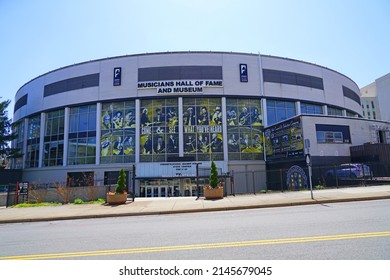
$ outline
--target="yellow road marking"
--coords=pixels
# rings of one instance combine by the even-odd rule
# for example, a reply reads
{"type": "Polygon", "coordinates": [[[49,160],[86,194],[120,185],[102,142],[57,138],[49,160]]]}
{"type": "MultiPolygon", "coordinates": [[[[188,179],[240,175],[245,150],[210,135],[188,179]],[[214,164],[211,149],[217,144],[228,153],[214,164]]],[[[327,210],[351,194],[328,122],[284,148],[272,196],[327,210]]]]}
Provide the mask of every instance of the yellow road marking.
{"type": "Polygon", "coordinates": [[[336,235],[290,238],[263,240],[246,241],[200,244],[186,245],[140,248],[133,248],[113,250],[90,251],[82,252],[55,253],[53,254],[42,254],[28,255],[14,256],[0,257],[0,260],[31,260],[54,259],[84,257],[109,255],[130,254],[151,253],[158,252],[179,251],[188,250],[211,249],[235,247],[270,245],[296,243],[300,243],[324,241],[332,241],[339,240],[356,239],[380,237],[390,237],[390,231],[386,231],[384,232],[378,232],[336,235]]]}

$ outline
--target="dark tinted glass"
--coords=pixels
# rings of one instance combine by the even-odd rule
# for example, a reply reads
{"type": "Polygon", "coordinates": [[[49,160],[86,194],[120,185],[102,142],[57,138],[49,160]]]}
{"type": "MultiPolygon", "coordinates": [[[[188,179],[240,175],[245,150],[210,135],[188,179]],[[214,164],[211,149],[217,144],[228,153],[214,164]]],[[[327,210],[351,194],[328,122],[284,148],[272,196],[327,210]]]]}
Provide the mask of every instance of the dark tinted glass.
{"type": "Polygon", "coordinates": [[[86,75],[68,79],[45,85],[44,90],[44,97],[60,93],[78,89],[99,86],[99,73],[95,73],[95,74],[86,75]]]}
{"type": "Polygon", "coordinates": [[[278,83],[294,85],[302,86],[319,89],[323,90],[323,82],[322,78],[297,73],[275,70],[267,69],[263,69],[263,76],[264,82],[278,83]]]}
{"type": "Polygon", "coordinates": [[[170,66],[166,67],[160,67],[138,68],[138,82],[147,81],[175,80],[197,79],[201,80],[207,79],[222,80],[222,66],[170,66]]]}

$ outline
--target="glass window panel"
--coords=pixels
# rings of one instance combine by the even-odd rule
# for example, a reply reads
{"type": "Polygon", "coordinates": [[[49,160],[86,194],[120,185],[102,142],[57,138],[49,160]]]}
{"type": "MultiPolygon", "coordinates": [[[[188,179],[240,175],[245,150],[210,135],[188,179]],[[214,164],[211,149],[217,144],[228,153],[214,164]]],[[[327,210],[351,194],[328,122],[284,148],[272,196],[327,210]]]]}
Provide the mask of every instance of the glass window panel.
{"type": "Polygon", "coordinates": [[[269,82],[280,83],[281,81],[280,75],[281,71],[265,69],[263,69],[263,76],[264,82],[269,82]]]}
{"type": "Polygon", "coordinates": [[[89,111],[89,107],[87,106],[82,106],[84,107],[79,107],[78,113],[80,114],[84,114],[82,113],[87,114],[89,111]]]}
{"type": "Polygon", "coordinates": [[[323,86],[323,80],[321,78],[313,77],[312,77],[311,81],[311,85],[313,88],[320,89],[324,89],[323,86]]]}
{"type": "Polygon", "coordinates": [[[276,107],[275,101],[273,100],[268,100],[266,101],[267,107],[276,107]]]}
{"type": "Polygon", "coordinates": [[[93,131],[96,130],[96,114],[97,113],[93,112],[89,114],[88,119],[88,129],[89,131],[93,131]]]}
{"type": "Polygon", "coordinates": [[[281,108],[279,108],[276,110],[277,120],[278,122],[286,119],[287,117],[286,110],[281,108]]]}
{"type": "Polygon", "coordinates": [[[86,113],[82,114],[79,115],[78,126],[78,131],[87,131],[88,129],[88,114],[86,113]]]}
{"type": "Polygon", "coordinates": [[[96,112],[96,105],[90,105],[89,108],[89,112],[92,112],[90,113],[95,112],[96,112]]]}
{"type": "Polygon", "coordinates": [[[293,109],[295,112],[295,103],[293,102],[284,102],[285,106],[285,108],[289,109],[293,109]]]}
{"type": "Polygon", "coordinates": [[[59,133],[63,134],[64,132],[64,116],[62,115],[59,120],[59,133]]]}
{"type": "Polygon", "coordinates": [[[276,123],[277,122],[276,115],[276,110],[273,108],[267,108],[267,115],[268,125],[271,125],[276,123]]]}
{"type": "MultiPolygon", "coordinates": [[[[96,141],[95,137],[91,137],[96,135],[96,106],[94,105],[72,108],[71,107],[70,122],[70,127],[68,155],[68,164],[88,164],[92,161],[87,157],[95,158],[96,154],[96,141]],[[89,138],[85,137],[89,136],[89,138]]],[[[60,133],[60,128],[62,128],[64,123],[62,118],[55,121],[60,133]]],[[[104,104],[102,108],[107,108],[104,104]]],[[[60,162],[63,160],[59,160],[56,162],[60,162]]],[[[104,113],[102,111],[102,116],[104,113]]]]}
{"type": "Polygon", "coordinates": [[[281,110],[281,108],[285,109],[286,107],[286,102],[282,101],[275,101],[275,106],[276,108],[280,108],[281,110]]]}
{"type": "Polygon", "coordinates": [[[290,118],[296,115],[296,113],[295,109],[288,109],[286,112],[286,117],[289,118],[290,118]]]}
{"type": "Polygon", "coordinates": [[[281,75],[281,83],[289,84],[294,85],[297,83],[296,79],[296,75],[295,73],[287,72],[282,72],[281,75]]]}
{"type": "Polygon", "coordinates": [[[51,135],[58,135],[59,133],[59,122],[58,118],[54,118],[51,122],[52,124],[52,128],[51,135]]]}
{"type": "Polygon", "coordinates": [[[39,163],[39,152],[40,130],[40,119],[41,121],[40,115],[33,117],[28,120],[28,130],[27,135],[29,142],[28,140],[27,147],[27,152],[25,164],[26,167],[38,167],[39,163]]]}
{"type": "Polygon", "coordinates": [[[78,128],[77,123],[78,123],[77,119],[77,115],[71,115],[70,118],[70,132],[77,132],[78,128]]]}
{"type": "Polygon", "coordinates": [[[50,121],[46,121],[46,125],[45,136],[53,135],[52,134],[52,122],[50,121]]]}
{"type": "Polygon", "coordinates": [[[332,107],[328,107],[328,114],[331,115],[342,116],[342,110],[337,108],[332,107]]]}

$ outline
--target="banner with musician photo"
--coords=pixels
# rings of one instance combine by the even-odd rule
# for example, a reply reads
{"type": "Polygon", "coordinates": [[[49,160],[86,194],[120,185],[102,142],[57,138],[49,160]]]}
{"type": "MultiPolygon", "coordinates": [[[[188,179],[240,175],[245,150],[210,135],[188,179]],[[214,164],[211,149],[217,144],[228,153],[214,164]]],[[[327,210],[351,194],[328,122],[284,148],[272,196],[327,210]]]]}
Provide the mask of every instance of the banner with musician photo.
{"type": "Polygon", "coordinates": [[[101,127],[101,137],[100,141],[101,149],[101,163],[112,163],[135,162],[135,103],[134,101],[127,101],[125,102],[120,102],[106,103],[102,104],[101,127]]]}
{"type": "Polygon", "coordinates": [[[141,123],[140,132],[140,146],[141,161],[148,162],[152,162],[165,161],[166,155],[168,153],[178,155],[178,116],[177,114],[178,110],[177,99],[159,99],[157,100],[141,100],[140,123],[141,123]],[[169,149],[166,147],[169,143],[169,149]]]}
{"type": "Polygon", "coordinates": [[[101,138],[101,157],[107,157],[112,155],[112,133],[110,132],[103,134],[101,138]]]}
{"type": "Polygon", "coordinates": [[[126,102],[106,103],[102,105],[101,130],[103,131],[108,130],[116,130],[126,128],[135,128],[135,105],[134,101],[130,101],[126,102]]]}
{"type": "MultiPolygon", "coordinates": [[[[123,130],[112,132],[108,132],[102,135],[100,143],[101,147],[100,152],[101,157],[118,156],[125,155],[123,156],[134,155],[135,153],[135,132],[133,128],[132,130],[128,130],[122,131],[123,130]]],[[[113,161],[108,160],[109,163],[113,161]]],[[[123,162],[121,159],[119,162],[123,162]]]]}
{"type": "Polygon", "coordinates": [[[263,141],[262,132],[261,101],[260,99],[237,99],[229,98],[226,102],[226,106],[227,110],[226,114],[227,118],[228,150],[230,160],[257,160],[263,158],[263,141]]]}
{"type": "Polygon", "coordinates": [[[223,160],[223,143],[221,98],[183,98],[184,151],[184,153],[188,155],[194,155],[196,159],[202,161],[219,160],[223,160]]]}

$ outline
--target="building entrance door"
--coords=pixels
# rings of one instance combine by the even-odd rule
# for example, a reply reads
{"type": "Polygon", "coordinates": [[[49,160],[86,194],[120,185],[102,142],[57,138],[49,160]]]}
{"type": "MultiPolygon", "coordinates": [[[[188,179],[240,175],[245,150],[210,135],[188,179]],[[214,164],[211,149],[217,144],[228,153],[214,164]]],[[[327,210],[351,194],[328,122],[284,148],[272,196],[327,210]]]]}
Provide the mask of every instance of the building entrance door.
{"type": "MultiPolygon", "coordinates": [[[[197,190],[196,179],[192,178],[182,178],[178,179],[163,179],[147,180],[141,181],[140,188],[140,197],[167,197],[190,196],[197,196],[197,190]]],[[[203,181],[199,183],[201,187],[204,184],[203,181]]]]}
{"type": "Polygon", "coordinates": [[[144,189],[145,197],[166,197],[170,196],[171,193],[172,195],[172,187],[168,186],[145,186],[144,189]]]}

